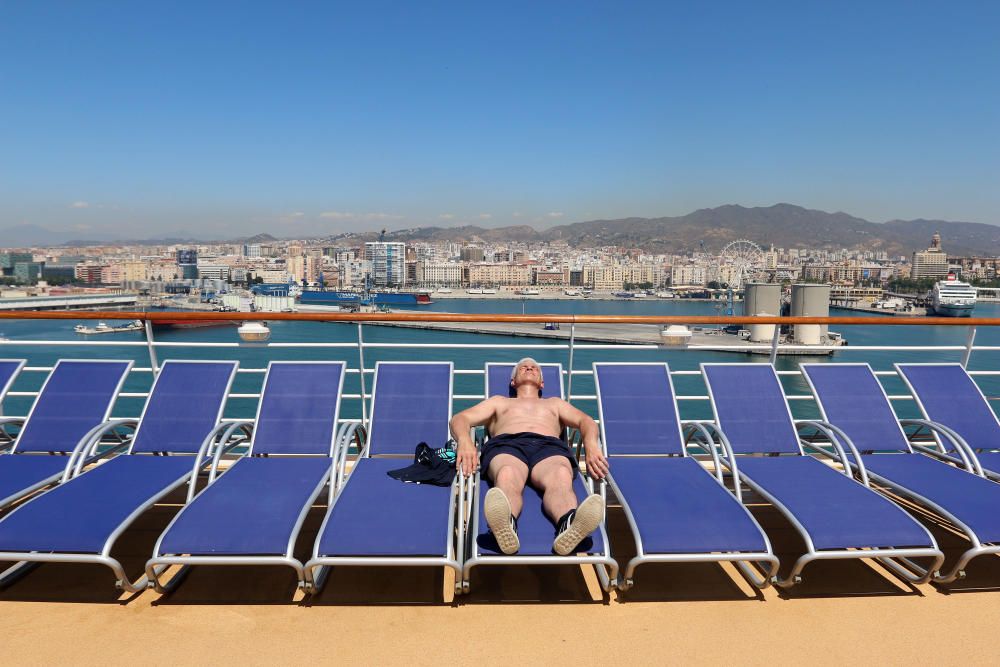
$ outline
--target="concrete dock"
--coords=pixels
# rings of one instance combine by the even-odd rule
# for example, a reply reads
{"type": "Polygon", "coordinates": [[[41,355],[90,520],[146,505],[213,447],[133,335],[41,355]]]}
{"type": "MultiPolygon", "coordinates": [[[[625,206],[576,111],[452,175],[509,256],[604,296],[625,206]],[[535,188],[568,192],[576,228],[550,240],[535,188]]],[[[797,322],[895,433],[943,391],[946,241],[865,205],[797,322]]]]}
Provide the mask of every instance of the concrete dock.
{"type": "MultiPolygon", "coordinates": [[[[568,341],[570,337],[570,325],[562,324],[559,329],[547,329],[542,325],[530,323],[454,322],[369,322],[367,326],[380,326],[479,334],[488,334],[561,340],[568,341]]],[[[580,323],[575,326],[574,339],[576,343],[598,343],[628,345],[657,345],[662,343],[659,326],[638,324],[624,325],[580,323]]],[[[690,345],[709,351],[770,355],[770,343],[753,343],[730,334],[713,334],[693,332],[690,345]],[[763,345],[766,349],[749,349],[763,345]]],[[[790,350],[779,347],[778,354],[803,356],[830,355],[835,351],[824,346],[808,350],[790,350]]]]}

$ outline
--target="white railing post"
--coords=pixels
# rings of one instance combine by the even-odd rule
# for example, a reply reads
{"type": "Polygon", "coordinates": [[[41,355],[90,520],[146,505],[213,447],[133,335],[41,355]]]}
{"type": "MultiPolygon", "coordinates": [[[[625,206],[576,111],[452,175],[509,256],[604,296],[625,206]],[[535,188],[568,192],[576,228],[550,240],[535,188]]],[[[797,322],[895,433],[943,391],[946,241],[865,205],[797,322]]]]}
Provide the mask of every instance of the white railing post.
{"type": "Polygon", "coordinates": [[[963,368],[967,368],[971,355],[973,351],[977,328],[973,326],[968,328],[965,351],[963,355],[962,364],[963,368]]]}
{"type": "Polygon", "coordinates": [[[776,361],[780,335],[780,324],[776,324],[774,330],[772,337],[770,354],[769,359],[772,366],[776,361]]]}
{"type": "Polygon", "coordinates": [[[152,325],[151,321],[147,319],[144,323],[148,354],[150,359],[150,363],[154,380],[158,372],[158,363],[153,343],[154,341],[152,325]]]}
{"type": "Polygon", "coordinates": [[[363,347],[364,347],[362,329],[362,323],[358,321],[358,345],[361,404],[362,424],[364,424],[366,431],[369,427],[367,416],[366,399],[365,365],[363,347]]]}
{"type": "Polygon", "coordinates": [[[571,323],[569,343],[568,375],[567,380],[567,385],[566,400],[570,401],[572,397],[572,383],[573,379],[574,357],[575,329],[575,323],[571,323]]]}

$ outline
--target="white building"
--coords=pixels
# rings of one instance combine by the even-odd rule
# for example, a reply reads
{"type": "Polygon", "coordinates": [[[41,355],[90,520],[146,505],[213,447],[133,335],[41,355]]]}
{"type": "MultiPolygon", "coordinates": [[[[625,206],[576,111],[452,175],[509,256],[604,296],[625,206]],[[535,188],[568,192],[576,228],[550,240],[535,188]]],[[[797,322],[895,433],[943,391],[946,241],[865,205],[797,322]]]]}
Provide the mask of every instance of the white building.
{"type": "Polygon", "coordinates": [[[339,286],[344,288],[351,287],[363,288],[365,277],[371,270],[369,262],[357,259],[351,259],[338,263],[339,286]]]}
{"type": "Polygon", "coordinates": [[[941,249],[941,239],[939,234],[935,233],[932,239],[932,244],[927,250],[914,252],[912,258],[911,277],[915,279],[924,278],[943,278],[947,276],[949,268],[947,254],[941,249]]]}
{"type": "Polygon", "coordinates": [[[671,268],[671,286],[688,285],[696,285],[700,286],[706,284],[706,276],[705,267],[696,265],[676,265],[671,268]]]}
{"type": "Polygon", "coordinates": [[[371,263],[371,276],[373,285],[378,287],[389,286],[397,286],[405,284],[405,244],[401,242],[366,242],[364,259],[371,263]]]}
{"type": "Polygon", "coordinates": [[[454,286],[460,285],[462,281],[462,265],[455,263],[437,263],[425,261],[418,261],[416,264],[416,279],[418,283],[429,285],[454,286]]]}

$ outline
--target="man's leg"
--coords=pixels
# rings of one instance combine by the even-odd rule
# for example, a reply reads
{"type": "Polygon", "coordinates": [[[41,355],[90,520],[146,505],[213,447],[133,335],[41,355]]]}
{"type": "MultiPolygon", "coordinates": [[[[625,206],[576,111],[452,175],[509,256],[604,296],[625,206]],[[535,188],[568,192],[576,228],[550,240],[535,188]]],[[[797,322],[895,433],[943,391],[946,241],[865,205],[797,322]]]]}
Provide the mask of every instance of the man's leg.
{"type": "Polygon", "coordinates": [[[523,504],[522,494],[528,478],[528,467],[524,462],[512,455],[500,453],[496,455],[490,462],[488,473],[489,478],[492,482],[494,487],[500,488],[504,493],[510,505],[511,512],[515,517],[520,515],[523,504]]]}
{"type": "Polygon", "coordinates": [[[573,486],[573,472],[570,462],[564,456],[556,455],[539,461],[532,469],[530,475],[531,483],[543,492],[543,507],[551,519],[557,523],[557,532],[553,544],[553,550],[560,555],[568,555],[574,552],[581,541],[597,529],[603,519],[605,508],[603,498],[597,494],[591,494],[578,506],[576,495],[573,486]]]}
{"type": "Polygon", "coordinates": [[[543,493],[543,507],[547,515],[556,523],[568,512],[576,508],[578,503],[573,487],[573,469],[568,459],[563,456],[551,456],[540,461],[531,470],[530,477],[532,485],[543,493]]]}
{"type": "Polygon", "coordinates": [[[498,454],[491,460],[487,474],[493,483],[493,487],[487,493],[484,499],[484,517],[502,552],[509,555],[517,552],[519,548],[519,541],[516,531],[516,519],[523,507],[523,490],[528,477],[528,465],[511,454],[498,454]]]}

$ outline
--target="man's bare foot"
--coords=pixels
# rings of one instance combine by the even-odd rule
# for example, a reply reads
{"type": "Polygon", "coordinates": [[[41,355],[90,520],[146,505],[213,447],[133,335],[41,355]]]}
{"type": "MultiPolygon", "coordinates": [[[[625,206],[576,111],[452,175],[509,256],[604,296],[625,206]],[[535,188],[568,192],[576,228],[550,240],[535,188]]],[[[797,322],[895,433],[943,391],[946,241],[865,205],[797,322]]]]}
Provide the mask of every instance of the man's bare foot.
{"type": "Polygon", "coordinates": [[[507,555],[515,554],[519,549],[519,539],[516,532],[516,519],[513,517],[508,499],[501,489],[494,487],[487,491],[484,501],[484,514],[488,525],[502,552],[507,555]]]}

